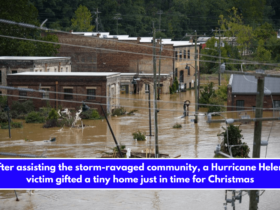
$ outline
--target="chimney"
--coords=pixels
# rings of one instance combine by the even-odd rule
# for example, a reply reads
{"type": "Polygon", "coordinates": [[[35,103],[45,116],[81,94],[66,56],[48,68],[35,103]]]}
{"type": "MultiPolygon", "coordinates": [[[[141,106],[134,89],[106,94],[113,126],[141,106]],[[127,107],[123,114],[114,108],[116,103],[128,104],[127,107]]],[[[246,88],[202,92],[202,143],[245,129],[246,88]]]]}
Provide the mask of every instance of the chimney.
{"type": "Polygon", "coordinates": [[[140,43],[141,37],[137,37],[137,42],[140,43]]]}
{"type": "Polygon", "coordinates": [[[100,37],[101,34],[98,33],[96,36],[96,37],[100,37]]]}

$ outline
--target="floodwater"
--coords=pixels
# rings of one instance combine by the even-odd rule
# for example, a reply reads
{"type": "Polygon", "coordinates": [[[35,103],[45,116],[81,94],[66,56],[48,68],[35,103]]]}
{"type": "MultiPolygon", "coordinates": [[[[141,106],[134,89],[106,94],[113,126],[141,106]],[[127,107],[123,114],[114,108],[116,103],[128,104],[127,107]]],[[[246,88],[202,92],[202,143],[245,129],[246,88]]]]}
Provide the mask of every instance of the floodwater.
{"type": "MultiPolygon", "coordinates": [[[[138,190],[91,190],[81,191],[64,190],[58,191],[50,190],[36,190],[34,194],[30,196],[24,191],[18,191],[20,202],[15,202],[14,191],[0,191],[0,209],[109,209],[187,209],[208,209],[223,209],[224,197],[224,190],[218,190],[138,190]]],[[[11,152],[21,154],[29,154],[44,155],[50,158],[96,158],[101,157],[103,151],[108,151],[115,146],[112,136],[105,120],[84,120],[83,123],[88,126],[83,129],[73,128],[56,128],[44,129],[41,124],[29,124],[23,123],[23,128],[11,130],[12,138],[8,139],[8,130],[0,130],[0,144],[1,152],[11,152]],[[44,142],[51,137],[56,137],[56,143],[44,142]]],[[[226,124],[206,124],[206,116],[200,115],[198,124],[192,123],[194,108],[194,90],[185,92],[172,95],[161,95],[161,101],[158,106],[160,110],[158,114],[159,146],[160,153],[167,154],[171,157],[190,158],[212,158],[217,144],[221,143],[222,139],[216,135],[223,131],[222,127],[226,124]],[[191,101],[189,117],[180,118],[183,114],[183,103],[186,99],[191,101]],[[181,129],[172,129],[175,123],[183,124],[181,129]]],[[[121,95],[120,103],[128,111],[138,109],[134,116],[108,117],[118,142],[125,145],[133,151],[142,152],[154,149],[154,141],[153,137],[144,142],[133,141],[132,133],[139,130],[149,135],[149,128],[148,95],[121,95]]],[[[279,122],[274,122],[271,130],[272,122],[263,122],[262,140],[267,140],[270,132],[269,144],[266,156],[266,146],[261,149],[261,158],[280,158],[279,122]]],[[[279,209],[279,201],[280,191],[266,191],[260,198],[260,209],[279,209]]],[[[241,124],[242,133],[245,141],[252,150],[254,124],[241,124]]],[[[245,195],[241,204],[236,203],[236,209],[248,209],[249,196],[245,195]]],[[[240,118],[239,113],[228,113],[223,116],[229,118],[240,118]]],[[[273,116],[271,112],[264,112],[265,117],[273,116]]],[[[200,107],[199,111],[203,114],[207,110],[200,107]]],[[[152,132],[154,127],[153,112],[152,113],[152,132]]],[[[255,112],[246,112],[253,118],[255,112]]],[[[221,117],[213,117],[213,119],[221,119],[221,117]]],[[[228,204],[228,209],[233,208],[228,204]]],[[[274,114],[279,116],[279,112],[274,114]]]]}

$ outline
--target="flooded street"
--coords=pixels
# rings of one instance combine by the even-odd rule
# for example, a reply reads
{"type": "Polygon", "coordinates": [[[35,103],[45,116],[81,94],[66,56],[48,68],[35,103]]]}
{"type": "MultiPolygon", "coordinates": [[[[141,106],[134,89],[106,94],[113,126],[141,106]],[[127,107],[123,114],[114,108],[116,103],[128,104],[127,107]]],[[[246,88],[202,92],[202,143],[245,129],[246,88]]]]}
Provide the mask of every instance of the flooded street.
{"type": "MultiPolygon", "coordinates": [[[[95,209],[206,209],[210,210],[223,209],[224,197],[224,190],[137,190],[88,190],[80,191],[60,190],[56,191],[42,190],[37,190],[31,197],[24,191],[19,191],[20,202],[16,202],[13,191],[0,191],[0,209],[95,209]]],[[[115,146],[112,136],[105,120],[83,120],[84,124],[88,126],[83,129],[75,128],[56,128],[44,129],[41,124],[29,124],[23,123],[23,128],[11,130],[12,139],[8,139],[8,130],[0,129],[0,144],[1,152],[9,152],[21,154],[29,154],[44,155],[50,158],[96,158],[101,157],[103,151],[109,151],[115,146]],[[56,142],[43,142],[51,137],[56,137],[56,142]]],[[[222,139],[216,135],[223,131],[222,127],[226,124],[206,124],[206,116],[199,116],[198,124],[192,123],[194,108],[194,90],[181,93],[172,95],[161,95],[161,100],[158,106],[160,110],[158,114],[159,146],[160,153],[167,154],[171,157],[182,156],[179,158],[212,158],[217,144],[221,143],[222,139]],[[184,100],[191,100],[190,117],[180,118],[183,114],[183,104],[184,100]],[[181,129],[172,129],[175,123],[183,124],[181,129]]],[[[119,143],[125,145],[133,151],[144,152],[149,148],[154,150],[154,142],[152,138],[140,143],[132,139],[132,133],[139,130],[149,136],[149,128],[148,95],[131,95],[121,95],[120,104],[128,111],[137,109],[136,115],[115,117],[109,117],[112,128],[119,143]]],[[[266,158],[280,158],[280,147],[279,134],[280,122],[276,121],[272,126],[266,158]]],[[[279,209],[279,201],[280,191],[266,191],[260,198],[259,209],[279,209]]],[[[242,132],[244,139],[251,149],[249,156],[251,156],[253,141],[253,135],[254,123],[241,125],[242,132]]],[[[263,122],[262,140],[267,140],[271,129],[271,122],[263,122]]],[[[248,209],[249,196],[245,195],[241,204],[236,203],[236,209],[248,209]]],[[[240,118],[236,112],[223,115],[227,118],[240,118]]],[[[261,157],[265,159],[266,147],[261,147],[261,157]]],[[[264,117],[271,117],[273,112],[264,112],[264,117]]],[[[208,109],[200,108],[200,113],[205,113],[208,109]]],[[[255,112],[246,112],[253,118],[255,112]]],[[[152,111],[152,133],[154,126],[152,111]]],[[[213,117],[213,119],[221,119],[221,117],[213,117]]],[[[279,117],[279,112],[274,114],[279,117]]],[[[233,208],[228,204],[228,209],[233,208]]],[[[4,156],[0,158],[9,158],[4,156]]]]}

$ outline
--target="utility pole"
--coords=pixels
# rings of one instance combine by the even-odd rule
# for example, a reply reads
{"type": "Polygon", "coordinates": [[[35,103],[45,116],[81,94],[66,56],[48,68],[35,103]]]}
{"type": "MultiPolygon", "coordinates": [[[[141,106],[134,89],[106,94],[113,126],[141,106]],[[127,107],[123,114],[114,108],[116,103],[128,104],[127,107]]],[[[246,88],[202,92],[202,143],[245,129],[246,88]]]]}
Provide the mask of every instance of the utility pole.
{"type": "Polygon", "coordinates": [[[96,22],[95,20],[96,24],[96,32],[98,32],[98,14],[102,12],[100,12],[98,11],[98,7],[96,11],[97,12],[93,12],[96,14],[96,22]]]}
{"type": "Polygon", "coordinates": [[[163,13],[162,9],[161,11],[160,9],[157,13],[159,16],[159,31],[161,31],[161,16],[163,13]]]}
{"type": "Polygon", "coordinates": [[[151,128],[152,130],[151,126],[152,128],[151,121],[151,108],[150,95],[151,87],[150,89],[150,84],[148,84],[149,92],[149,97],[148,95],[149,101],[149,135],[151,139],[152,133],[151,128]]]}
{"type": "Polygon", "coordinates": [[[219,87],[221,84],[221,41],[220,28],[219,31],[219,68],[218,81],[219,87]]]}
{"type": "MultiPolygon", "coordinates": [[[[160,79],[161,65],[161,59],[162,45],[162,40],[160,37],[160,43],[159,58],[159,68],[158,83],[158,90],[160,90],[159,87],[160,89],[160,79]]],[[[158,91],[158,99],[156,100],[160,100],[160,92],[158,91]]]]}
{"type": "Polygon", "coordinates": [[[155,134],[154,132],[155,138],[155,158],[158,158],[159,156],[158,139],[158,135],[157,118],[157,100],[156,102],[157,87],[156,66],[156,51],[155,46],[156,48],[155,35],[156,35],[155,32],[156,31],[154,27],[154,21],[153,23],[153,64],[154,82],[154,124],[155,134]]]}
{"type": "MultiPolygon", "coordinates": [[[[257,84],[257,88],[256,105],[255,118],[262,118],[263,114],[263,110],[264,90],[264,76],[259,76],[257,77],[258,81],[257,84]]],[[[261,137],[262,129],[262,121],[255,121],[254,126],[254,134],[253,153],[253,158],[260,158],[261,137]]],[[[258,201],[259,199],[258,190],[251,190],[250,193],[250,203],[249,210],[257,210],[258,208],[258,201]]]]}
{"type": "Polygon", "coordinates": [[[195,119],[194,123],[198,123],[198,115],[197,117],[198,109],[198,78],[197,63],[197,54],[198,56],[197,47],[197,33],[195,30],[195,119]]]}
{"type": "Polygon", "coordinates": [[[123,18],[119,17],[122,15],[119,13],[117,13],[114,18],[117,22],[117,36],[118,34],[118,20],[121,20],[123,18]]]}

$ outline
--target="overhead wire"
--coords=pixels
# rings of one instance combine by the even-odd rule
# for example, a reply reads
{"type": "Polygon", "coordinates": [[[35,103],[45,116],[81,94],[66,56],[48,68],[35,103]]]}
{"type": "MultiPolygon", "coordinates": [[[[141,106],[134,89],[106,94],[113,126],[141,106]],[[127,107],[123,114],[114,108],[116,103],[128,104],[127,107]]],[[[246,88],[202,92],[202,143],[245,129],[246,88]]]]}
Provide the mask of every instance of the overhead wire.
{"type": "MultiPolygon", "coordinates": [[[[36,26],[33,25],[35,29],[46,31],[47,30],[55,32],[64,33],[74,35],[78,35],[84,36],[81,34],[90,33],[98,33],[96,32],[81,32],[73,33],[59,30],[42,27],[43,28],[36,26]]],[[[261,63],[245,60],[233,59],[225,57],[221,57],[221,58],[229,60],[233,60],[243,62],[248,62],[253,65],[267,65],[269,64],[275,66],[273,65],[279,66],[273,63],[261,63]]],[[[123,43],[133,45],[137,45],[142,47],[146,47],[160,49],[160,47],[148,46],[143,44],[139,44],[128,42],[120,41],[118,40],[106,39],[106,41],[116,42],[119,43],[123,43]]],[[[17,25],[22,23],[17,23],[17,22],[1,19],[0,18],[0,22],[8,24],[13,24],[17,25]]],[[[212,55],[202,54],[197,53],[198,56],[199,55],[210,57],[213,57],[212,55]]],[[[18,26],[25,27],[29,27],[24,25],[31,25],[29,24],[24,24],[18,26]]],[[[97,37],[91,36],[91,38],[99,39],[101,38],[97,37]]],[[[168,49],[164,49],[166,50],[174,52],[175,50],[168,49]]],[[[214,56],[215,58],[219,58],[219,56],[214,56]]],[[[190,53],[195,55],[196,55],[196,53],[190,53]]],[[[176,58],[174,57],[170,57],[169,55],[169,58],[176,58]]],[[[210,62],[208,61],[203,61],[204,62],[210,62]]],[[[51,43],[54,44],[55,44],[55,42],[51,43]]],[[[30,41],[32,40],[28,40],[26,41],[30,41]]],[[[43,40],[39,40],[37,41],[41,41],[43,40]]],[[[213,63],[217,63],[219,62],[215,62],[213,63]]],[[[200,60],[201,62],[202,62],[202,60],[200,60]]],[[[101,33],[103,32],[98,32],[101,33]]],[[[9,37],[4,37],[7,38],[9,37]]],[[[86,47],[88,46],[83,46],[86,47]]],[[[15,37],[14,39],[16,39],[15,37]]]]}

